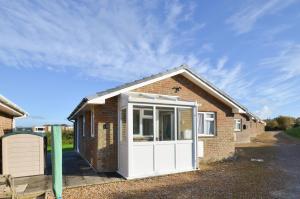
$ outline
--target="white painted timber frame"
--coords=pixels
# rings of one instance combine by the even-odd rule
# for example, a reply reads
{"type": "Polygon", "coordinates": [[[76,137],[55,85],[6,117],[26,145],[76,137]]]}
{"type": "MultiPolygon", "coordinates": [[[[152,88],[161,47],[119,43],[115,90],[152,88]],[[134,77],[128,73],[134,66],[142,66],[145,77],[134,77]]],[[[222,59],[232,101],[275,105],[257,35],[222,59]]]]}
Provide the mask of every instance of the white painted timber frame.
{"type": "Polygon", "coordinates": [[[235,121],[234,126],[234,131],[237,132],[241,132],[242,130],[242,120],[240,119],[234,119],[234,123],[235,121]],[[240,129],[236,128],[237,124],[238,122],[240,125],[240,129]]]}
{"type": "Polygon", "coordinates": [[[119,98],[119,106],[118,114],[119,118],[118,141],[119,145],[118,150],[118,172],[127,179],[139,178],[153,176],[189,171],[197,169],[198,164],[197,161],[197,134],[196,130],[197,110],[198,106],[196,102],[188,102],[176,100],[164,100],[152,100],[152,103],[143,98],[133,98],[128,94],[122,94],[119,98]],[[153,107],[153,128],[154,130],[153,141],[133,142],[133,112],[134,106],[153,107]],[[175,140],[165,141],[156,141],[158,125],[156,112],[157,107],[166,107],[174,109],[174,121],[175,131],[174,129],[175,140]],[[182,108],[193,109],[192,115],[193,119],[192,134],[193,135],[191,140],[177,140],[177,108],[182,108]],[[122,115],[121,111],[126,109],[127,119],[126,117],[127,125],[127,131],[126,142],[121,142],[122,126],[121,115],[122,115]]]}

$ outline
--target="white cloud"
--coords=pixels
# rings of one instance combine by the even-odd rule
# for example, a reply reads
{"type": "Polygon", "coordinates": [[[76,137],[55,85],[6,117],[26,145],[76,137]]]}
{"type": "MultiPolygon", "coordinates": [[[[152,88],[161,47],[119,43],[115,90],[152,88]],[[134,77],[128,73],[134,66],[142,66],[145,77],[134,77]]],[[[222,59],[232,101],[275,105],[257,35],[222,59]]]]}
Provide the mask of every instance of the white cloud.
{"type": "Polygon", "coordinates": [[[231,25],[233,30],[238,34],[242,34],[251,31],[257,21],[264,16],[271,14],[273,14],[285,8],[295,2],[295,0],[267,0],[262,3],[261,1],[248,3],[247,5],[236,13],[229,17],[226,21],[227,24],[231,25]]]}
{"type": "MultiPolygon", "coordinates": [[[[165,3],[158,1],[147,1],[142,3],[122,1],[91,1],[87,4],[83,4],[73,1],[38,1],[34,3],[30,1],[0,1],[0,61],[1,67],[17,67],[44,68],[48,70],[65,71],[73,70],[84,76],[123,82],[132,80],[186,63],[195,69],[207,79],[247,106],[255,104],[254,108],[258,110],[269,104],[278,106],[287,102],[297,100],[299,91],[295,78],[299,77],[300,48],[297,44],[289,46],[277,56],[264,59],[260,66],[266,66],[274,69],[274,78],[267,78],[257,75],[258,70],[250,73],[249,66],[224,56],[213,60],[199,57],[201,53],[214,51],[214,45],[208,41],[199,44],[195,42],[202,30],[206,27],[206,23],[194,20],[193,15],[196,7],[193,3],[186,5],[178,1],[165,3]],[[188,52],[181,49],[189,49],[190,42],[198,45],[188,52]],[[182,28],[183,24],[191,28],[182,28]]],[[[238,33],[249,32],[257,20],[264,16],[275,12],[292,3],[290,0],[282,2],[271,0],[257,8],[253,5],[249,6],[230,18],[228,21],[238,33]]]]}
{"type": "Polygon", "coordinates": [[[276,56],[264,59],[261,63],[262,66],[266,66],[274,70],[278,71],[278,76],[275,81],[284,81],[300,76],[300,44],[291,43],[276,56]]]}
{"type": "MultiPolygon", "coordinates": [[[[16,67],[43,67],[52,70],[75,70],[84,75],[91,77],[120,81],[126,81],[131,80],[135,77],[143,76],[163,70],[169,67],[179,66],[183,63],[191,63],[195,65],[200,62],[194,53],[183,54],[176,51],[176,46],[185,46],[186,34],[202,30],[204,23],[193,22],[192,17],[195,6],[191,4],[185,5],[177,1],[165,3],[156,2],[143,5],[136,2],[118,1],[113,3],[106,1],[96,1],[82,5],[78,2],[46,1],[33,2],[29,1],[0,1],[0,26],[5,28],[0,28],[0,63],[5,66],[16,67]],[[178,26],[186,22],[197,28],[182,32],[178,26]],[[152,9],[156,9],[164,6],[165,13],[161,16],[155,14],[152,9]]],[[[210,50],[210,46],[205,46],[205,50],[210,50]]]]}
{"type": "Polygon", "coordinates": [[[266,119],[271,117],[272,113],[272,110],[268,107],[270,106],[265,106],[267,105],[263,106],[261,110],[256,111],[255,114],[256,114],[261,118],[262,118],[266,119]]]}

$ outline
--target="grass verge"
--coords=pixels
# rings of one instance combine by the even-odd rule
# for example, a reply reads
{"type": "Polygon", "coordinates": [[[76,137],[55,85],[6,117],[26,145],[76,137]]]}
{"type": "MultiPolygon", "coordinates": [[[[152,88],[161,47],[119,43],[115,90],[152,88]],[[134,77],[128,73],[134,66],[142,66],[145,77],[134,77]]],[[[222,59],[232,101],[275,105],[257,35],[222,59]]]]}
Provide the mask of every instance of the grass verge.
{"type": "Polygon", "coordinates": [[[298,138],[300,138],[300,127],[295,127],[297,128],[293,128],[286,130],[286,133],[291,136],[298,138]]]}
{"type": "MultiPolygon", "coordinates": [[[[62,145],[62,149],[64,152],[68,151],[72,151],[74,148],[73,144],[64,144],[62,145]]],[[[51,145],[49,146],[48,144],[47,148],[47,152],[51,152],[51,145]]]]}

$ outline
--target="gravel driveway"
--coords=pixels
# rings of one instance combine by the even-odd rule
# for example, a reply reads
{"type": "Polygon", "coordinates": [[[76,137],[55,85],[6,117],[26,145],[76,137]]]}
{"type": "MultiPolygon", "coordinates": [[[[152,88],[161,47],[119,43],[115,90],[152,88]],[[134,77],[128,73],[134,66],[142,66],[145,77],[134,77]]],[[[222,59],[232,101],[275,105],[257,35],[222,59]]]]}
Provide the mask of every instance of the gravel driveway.
{"type": "Polygon", "coordinates": [[[265,133],[259,136],[254,143],[249,144],[239,145],[237,149],[237,159],[208,165],[202,165],[202,170],[198,171],[151,178],[139,180],[134,180],[98,185],[67,189],[63,193],[63,199],[73,198],[77,199],[90,198],[300,198],[300,142],[281,133],[273,132],[271,133],[265,133]],[[264,161],[251,161],[252,158],[256,159],[261,159],[264,161]]]}

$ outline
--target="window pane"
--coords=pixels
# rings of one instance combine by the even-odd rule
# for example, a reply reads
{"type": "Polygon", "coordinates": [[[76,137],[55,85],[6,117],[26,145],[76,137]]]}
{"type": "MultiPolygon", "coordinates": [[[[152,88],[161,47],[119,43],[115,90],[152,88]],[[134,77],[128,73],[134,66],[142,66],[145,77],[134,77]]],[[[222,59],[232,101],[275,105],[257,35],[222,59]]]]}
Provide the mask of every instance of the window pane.
{"type": "Polygon", "coordinates": [[[178,140],[191,140],[192,138],[193,116],[192,118],[192,109],[186,109],[178,108],[177,115],[178,120],[177,122],[178,126],[177,137],[178,140]]]}
{"type": "Polygon", "coordinates": [[[204,134],[204,114],[202,113],[198,113],[198,128],[197,133],[200,134],[204,134]]]}
{"type": "Polygon", "coordinates": [[[214,135],[215,130],[213,129],[215,128],[214,121],[206,121],[206,134],[210,135],[214,135]]]}
{"type": "Polygon", "coordinates": [[[126,142],[127,128],[127,122],[126,120],[127,116],[126,109],[123,109],[121,113],[121,134],[120,138],[121,142],[124,142],[122,143],[126,142]]]}
{"type": "Polygon", "coordinates": [[[214,118],[214,114],[212,113],[207,113],[206,116],[206,118],[214,118]]]}
{"type": "Polygon", "coordinates": [[[143,119],[143,135],[146,136],[153,136],[153,119],[143,119]]]}
{"type": "Polygon", "coordinates": [[[136,135],[140,134],[140,110],[133,110],[133,133],[134,135],[138,134],[136,135]]]}
{"type": "Polygon", "coordinates": [[[136,142],[152,141],[154,140],[153,121],[153,107],[145,106],[134,106],[133,117],[133,141],[136,142]]]}
{"type": "Polygon", "coordinates": [[[153,116],[153,110],[144,110],[144,115],[151,116],[153,116]]]}
{"type": "Polygon", "coordinates": [[[241,120],[240,119],[236,119],[235,122],[235,130],[241,130],[241,120]]]}
{"type": "Polygon", "coordinates": [[[158,127],[159,128],[158,135],[158,140],[161,141],[173,140],[175,139],[174,132],[174,109],[172,108],[157,108],[158,118],[159,122],[158,127]]]}

